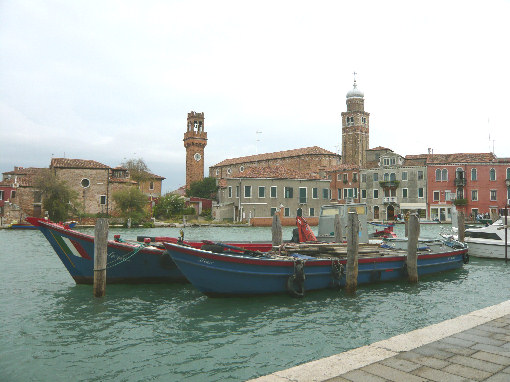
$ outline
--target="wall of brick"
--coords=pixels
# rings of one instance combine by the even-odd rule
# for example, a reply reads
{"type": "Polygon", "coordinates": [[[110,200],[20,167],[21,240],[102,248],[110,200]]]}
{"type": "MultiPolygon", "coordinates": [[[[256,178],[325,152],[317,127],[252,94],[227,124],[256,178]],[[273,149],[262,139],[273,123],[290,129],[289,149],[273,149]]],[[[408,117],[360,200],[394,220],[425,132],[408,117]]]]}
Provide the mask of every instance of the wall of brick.
{"type": "Polygon", "coordinates": [[[288,168],[296,171],[307,172],[314,172],[318,173],[323,170],[340,165],[340,158],[338,155],[318,154],[312,155],[308,154],[306,155],[296,156],[284,158],[271,159],[238,163],[234,165],[220,166],[212,166],[209,170],[209,176],[219,178],[234,177],[241,173],[241,166],[245,169],[252,167],[269,167],[278,166],[288,168]]]}
{"type": "Polygon", "coordinates": [[[487,213],[504,208],[507,198],[507,190],[505,182],[507,169],[510,165],[507,163],[486,163],[482,164],[467,164],[429,165],[427,169],[428,179],[428,191],[427,193],[429,209],[434,207],[451,206],[453,202],[445,200],[446,191],[457,193],[457,187],[455,183],[456,172],[457,168],[463,168],[467,185],[463,186],[464,191],[464,198],[467,199],[467,205],[461,208],[467,215],[471,214],[473,209],[477,209],[479,213],[487,213]],[[442,170],[445,169],[449,172],[447,181],[436,181],[436,169],[442,170]],[[471,180],[471,171],[474,167],[477,171],[477,180],[471,180]],[[496,180],[490,180],[490,169],[496,170],[496,180]],[[472,200],[472,191],[477,190],[478,197],[478,201],[472,200]],[[490,200],[491,189],[496,191],[496,200],[490,200]],[[440,201],[434,201],[434,191],[438,191],[440,196],[440,201]]]}
{"type": "Polygon", "coordinates": [[[66,168],[57,168],[55,171],[57,177],[66,181],[67,184],[74,190],[78,192],[78,200],[84,212],[88,214],[106,213],[106,206],[102,206],[100,203],[100,195],[108,195],[109,169],[92,169],[82,168],[78,169],[66,168]],[[89,182],[88,187],[83,187],[81,181],[88,178],[89,182]]]}

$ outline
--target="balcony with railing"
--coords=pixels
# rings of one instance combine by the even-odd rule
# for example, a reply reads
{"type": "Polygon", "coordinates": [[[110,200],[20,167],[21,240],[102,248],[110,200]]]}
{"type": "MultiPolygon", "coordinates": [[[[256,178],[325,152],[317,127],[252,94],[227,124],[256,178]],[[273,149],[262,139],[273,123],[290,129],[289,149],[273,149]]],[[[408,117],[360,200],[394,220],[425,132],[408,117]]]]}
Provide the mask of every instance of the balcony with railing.
{"type": "Polygon", "coordinates": [[[458,187],[462,187],[466,186],[467,182],[466,178],[456,177],[454,181],[455,186],[458,187]]]}
{"type": "Polygon", "coordinates": [[[398,200],[396,196],[392,196],[388,197],[383,197],[383,203],[386,204],[395,204],[399,201],[398,200]]]}
{"type": "Polygon", "coordinates": [[[388,181],[379,181],[380,186],[384,189],[387,188],[398,188],[399,184],[399,181],[395,180],[390,180],[388,181]]]}

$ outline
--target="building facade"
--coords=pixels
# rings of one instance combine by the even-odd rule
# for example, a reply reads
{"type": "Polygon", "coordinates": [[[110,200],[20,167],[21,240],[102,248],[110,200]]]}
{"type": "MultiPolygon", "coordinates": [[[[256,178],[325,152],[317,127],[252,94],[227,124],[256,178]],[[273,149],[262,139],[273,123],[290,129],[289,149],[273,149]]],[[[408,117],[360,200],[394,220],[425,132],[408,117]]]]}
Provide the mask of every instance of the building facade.
{"type": "Polygon", "coordinates": [[[268,167],[246,169],[241,176],[221,179],[218,194],[218,205],[213,207],[213,217],[217,220],[229,220],[243,222],[249,222],[253,225],[270,225],[272,217],[275,213],[282,211],[282,217],[292,225],[295,225],[295,218],[300,215],[306,218],[310,224],[317,224],[321,205],[330,203],[331,196],[330,187],[330,180],[320,178],[316,175],[303,173],[282,168],[268,167]]]}
{"type": "Polygon", "coordinates": [[[510,178],[510,158],[497,159],[493,153],[463,153],[459,154],[435,154],[427,155],[428,187],[428,203],[430,216],[432,220],[450,221],[452,205],[456,205],[458,209],[463,210],[466,215],[474,219],[481,214],[495,218],[506,205],[510,196],[510,192],[505,181],[510,178]]]}
{"type": "Polygon", "coordinates": [[[3,216],[8,221],[22,221],[25,217],[30,216],[39,217],[43,216],[42,201],[41,194],[34,186],[36,179],[44,169],[32,167],[27,168],[16,166],[13,171],[3,173],[3,178],[1,184],[1,188],[3,196],[3,207],[0,216],[3,216]]]}
{"type": "Polygon", "coordinates": [[[242,176],[243,172],[251,168],[283,167],[284,168],[304,173],[317,173],[321,178],[326,178],[326,169],[340,165],[341,158],[339,155],[316,146],[310,147],[255,155],[229,159],[224,160],[209,168],[209,176],[219,179],[242,176]]]}
{"type": "Polygon", "coordinates": [[[360,201],[367,203],[369,219],[378,221],[393,220],[400,214],[404,216],[412,211],[416,211],[422,219],[427,219],[427,169],[425,165],[417,165],[413,161],[407,162],[402,156],[382,147],[377,167],[362,169],[360,180],[360,201]]]}
{"type": "Polygon", "coordinates": [[[330,185],[331,189],[331,198],[334,202],[343,204],[348,203],[360,203],[360,168],[355,165],[341,165],[328,171],[328,177],[331,181],[330,185]]]}
{"type": "MultiPolygon", "coordinates": [[[[86,215],[106,214],[111,215],[116,215],[115,206],[112,196],[115,192],[124,190],[128,187],[137,187],[148,196],[148,210],[152,202],[161,195],[162,182],[165,178],[150,173],[148,180],[139,184],[130,178],[128,170],[120,167],[114,168],[92,160],[61,158],[52,158],[49,169],[58,179],[64,180],[70,188],[78,193],[79,209],[86,215]]],[[[36,179],[48,169],[15,167],[13,171],[3,173],[3,179],[0,185],[0,217],[5,218],[5,221],[21,221],[28,216],[41,217],[45,215],[43,207],[42,193],[37,188],[36,179]]]]}

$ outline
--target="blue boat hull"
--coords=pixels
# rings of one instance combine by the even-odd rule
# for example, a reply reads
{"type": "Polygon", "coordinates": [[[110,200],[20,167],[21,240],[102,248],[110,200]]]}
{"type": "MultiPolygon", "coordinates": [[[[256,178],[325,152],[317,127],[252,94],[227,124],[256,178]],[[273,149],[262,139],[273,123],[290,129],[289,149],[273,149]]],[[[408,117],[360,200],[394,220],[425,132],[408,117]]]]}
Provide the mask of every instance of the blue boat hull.
{"type": "MultiPolygon", "coordinates": [[[[173,244],[165,243],[166,249],[181,271],[196,288],[205,294],[211,296],[225,296],[258,295],[293,292],[294,286],[293,278],[296,273],[296,259],[279,259],[246,257],[236,255],[216,254],[210,252],[188,248],[173,244]]],[[[340,265],[343,270],[346,265],[346,260],[336,260],[309,258],[304,261],[304,272],[305,278],[302,287],[307,291],[345,287],[345,276],[344,272],[335,271],[334,267],[340,265]]],[[[405,256],[394,256],[363,258],[358,261],[358,284],[367,284],[377,282],[405,279],[407,275],[405,268],[405,256]]],[[[418,272],[419,276],[460,268],[464,264],[467,248],[439,254],[423,254],[418,256],[418,272]]]]}
{"type": "MultiPolygon", "coordinates": [[[[186,278],[179,270],[166,251],[153,247],[145,247],[143,243],[133,244],[109,241],[107,249],[107,269],[106,273],[107,283],[164,283],[187,282],[186,278]]],[[[94,237],[53,224],[47,223],[41,223],[37,228],[41,231],[51,245],[66,268],[77,284],[92,284],[94,272],[94,237]]]]}

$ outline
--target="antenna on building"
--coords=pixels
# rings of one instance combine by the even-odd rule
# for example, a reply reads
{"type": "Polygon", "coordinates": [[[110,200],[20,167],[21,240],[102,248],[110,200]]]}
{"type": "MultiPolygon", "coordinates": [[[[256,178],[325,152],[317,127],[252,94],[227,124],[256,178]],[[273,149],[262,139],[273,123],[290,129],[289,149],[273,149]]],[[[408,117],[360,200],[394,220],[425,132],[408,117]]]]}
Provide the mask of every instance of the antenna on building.
{"type": "Polygon", "coordinates": [[[258,131],[257,129],[256,134],[256,154],[258,154],[258,142],[260,141],[259,136],[260,133],[261,135],[262,131],[258,131]]]}

